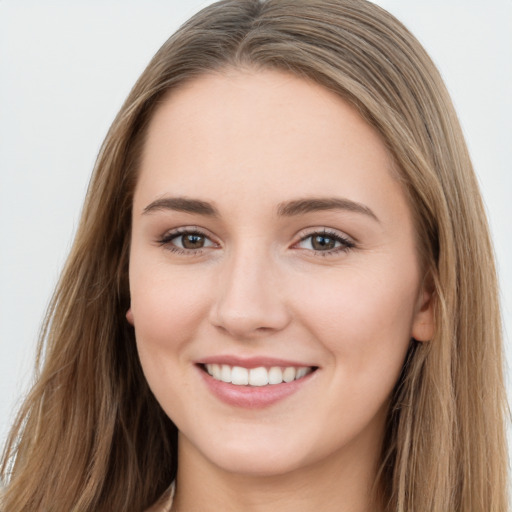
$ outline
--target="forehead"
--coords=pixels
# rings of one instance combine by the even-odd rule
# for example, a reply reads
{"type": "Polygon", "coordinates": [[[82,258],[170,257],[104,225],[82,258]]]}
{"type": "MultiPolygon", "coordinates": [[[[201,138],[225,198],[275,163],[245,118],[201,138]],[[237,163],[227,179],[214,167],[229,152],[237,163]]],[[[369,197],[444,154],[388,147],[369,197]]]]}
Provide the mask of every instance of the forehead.
{"type": "Polygon", "coordinates": [[[306,195],[349,194],[354,201],[369,202],[389,201],[389,196],[397,196],[399,203],[403,203],[403,194],[399,185],[392,176],[393,161],[378,133],[366,123],[354,108],[334,93],[317,84],[280,71],[228,70],[195,79],[167,95],[157,109],[150,123],[141,163],[141,172],[136,193],[148,202],[159,195],[207,195],[220,202],[224,199],[248,205],[257,198],[273,204],[306,195]]]}

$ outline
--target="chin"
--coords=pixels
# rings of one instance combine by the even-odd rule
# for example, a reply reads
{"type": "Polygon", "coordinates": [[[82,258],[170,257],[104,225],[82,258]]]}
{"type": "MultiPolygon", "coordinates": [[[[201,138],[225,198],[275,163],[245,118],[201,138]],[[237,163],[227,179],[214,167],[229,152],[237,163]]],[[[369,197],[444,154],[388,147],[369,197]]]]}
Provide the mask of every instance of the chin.
{"type": "Polygon", "coordinates": [[[250,476],[267,477],[281,475],[295,471],[305,464],[308,457],[303,445],[296,446],[292,443],[287,443],[280,439],[232,439],[226,442],[228,435],[223,439],[211,439],[211,443],[206,446],[195,445],[194,450],[199,458],[206,459],[213,465],[228,473],[250,476]]]}
{"type": "Polygon", "coordinates": [[[290,473],[295,471],[303,466],[304,462],[281,452],[277,455],[263,452],[259,449],[257,453],[247,453],[247,449],[245,454],[225,452],[218,457],[213,461],[218,467],[227,472],[237,474],[242,476],[263,477],[273,477],[290,473]]]}

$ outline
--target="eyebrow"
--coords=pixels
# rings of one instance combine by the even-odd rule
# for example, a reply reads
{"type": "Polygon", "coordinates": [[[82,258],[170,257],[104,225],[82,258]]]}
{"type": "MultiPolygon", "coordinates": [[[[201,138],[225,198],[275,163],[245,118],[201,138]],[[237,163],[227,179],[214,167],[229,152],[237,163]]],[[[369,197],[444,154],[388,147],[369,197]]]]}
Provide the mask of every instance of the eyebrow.
{"type": "MultiPolygon", "coordinates": [[[[279,203],[277,210],[278,217],[290,217],[319,211],[342,210],[358,213],[368,216],[378,222],[380,222],[378,218],[370,208],[360,203],[344,198],[331,197],[327,198],[312,198],[305,198],[279,203]]],[[[220,215],[216,207],[210,203],[205,201],[183,197],[164,197],[154,201],[144,208],[143,214],[148,214],[155,211],[170,210],[196,214],[212,217],[219,217],[220,215]]]]}
{"type": "Polygon", "coordinates": [[[183,197],[164,197],[166,198],[161,198],[154,201],[144,208],[143,214],[148,214],[155,211],[168,210],[178,211],[203,215],[213,217],[219,217],[219,212],[212,204],[205,201],[183,197]]]}
{"type": "Polygon", "coordinates": [[[278,206],[278,216],[294,216],[318,211],[341,210],[362,214],[370,217],[379,223],[380,221],[373,211],[365,205],[345,198],[330,197],[328,198],[306,198],[280,203],[278,206]]]}

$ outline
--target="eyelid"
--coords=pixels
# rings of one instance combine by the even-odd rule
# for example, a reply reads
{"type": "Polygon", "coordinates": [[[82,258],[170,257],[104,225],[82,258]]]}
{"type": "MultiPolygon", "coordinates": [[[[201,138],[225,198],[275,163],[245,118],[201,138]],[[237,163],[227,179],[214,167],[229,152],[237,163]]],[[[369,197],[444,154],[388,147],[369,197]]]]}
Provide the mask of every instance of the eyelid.
{"type": "Polygon", "coordinates": [[[351,243],[354,245],[358,243],[357,239],[349,235],[345,232],[339,229],[329,227],[320,225],[321,226],[314,226],[305,228],[299,231],[296,236],[297,241],[300,241],[309,236],[316,234],[324,234],[333,236],[338,237],[351,243]]]}
{"type": "Polygon", "coordinates": [[[298,233],[297,236],[298,240],[291,247],[308,251],[316,255],[324,255],[322,256],[333,255],[342,252],[346,252],[355,248],[357,245],[356,241],[350,236],[339,230],[323,226],[321,227],[317,227],[307,228],[298,233]],[[300,243],[315,235],[323,235],[334,239],[342,245],[323,251],[312,249],[301,248],[297,247],[300,243]]]}
{"type": "Polygon", "coordinates": [[[214,248],[220,246],[220,244],[206,229],[194,225],[189,226],[181,226],[177,228],[167,230],[164,234],[160,236],[157,240],[158,245],[163,246],[167,246],[168,250],[179,253],[185,253],[191,255],[199,253],[206,249],[214,248]],[[204,237],[210,241],[212,245],[195,249],[185,249],[172,244],[172,240],[179,237],[188,234],[196,234],[204,237]]]}

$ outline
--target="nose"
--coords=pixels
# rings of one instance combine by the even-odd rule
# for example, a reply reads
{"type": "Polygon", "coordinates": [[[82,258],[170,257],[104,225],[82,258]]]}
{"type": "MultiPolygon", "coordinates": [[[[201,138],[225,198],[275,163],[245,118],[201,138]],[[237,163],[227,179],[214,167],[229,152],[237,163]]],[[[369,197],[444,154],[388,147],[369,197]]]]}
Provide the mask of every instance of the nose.
{"type": "Polygon", "coordinates": [[[218,276],[219,285],[216,294],[210,313],[210,322],[217,328],[238,339],[250,339],[272,334],[283,329],[289,324],[291,317],[287,307],[284,291],[280,284],[282,280],[279,270],[268,254],[262,251],[258,254],[240,254],[226,260],[218,276]]]}

